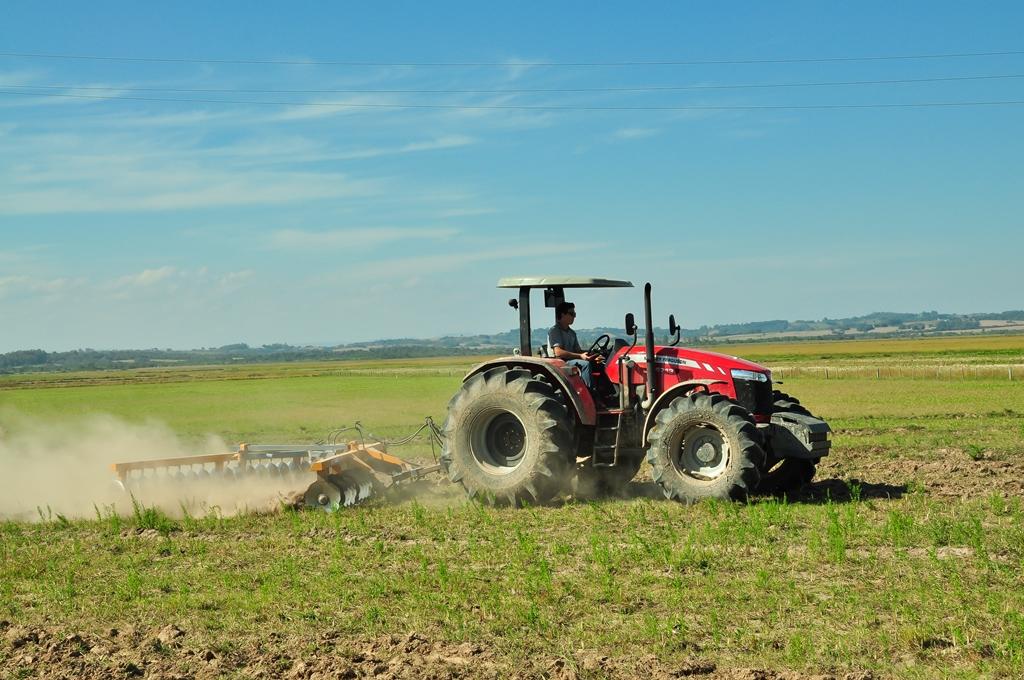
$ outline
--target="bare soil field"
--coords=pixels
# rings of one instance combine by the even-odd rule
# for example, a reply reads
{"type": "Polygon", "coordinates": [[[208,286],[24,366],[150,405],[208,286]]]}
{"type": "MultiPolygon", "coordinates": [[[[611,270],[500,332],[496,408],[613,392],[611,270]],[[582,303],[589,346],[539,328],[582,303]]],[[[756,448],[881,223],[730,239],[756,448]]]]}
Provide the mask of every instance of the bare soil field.
{"type": "Polygon", "coordinates": [[[434,641],[416,632],[361,639],[346,639],[329,631],[302,643],[281,640],[281,636],[273,635],[258,649],[226,653],[189,647],[187,631],[173,625],[146,631],[113,628],[101,634],[78,634],[40,628],[7,627],[3,632],[11,647],[29,650],[15,657],[24,670],[38,664],[51,679],[148,677],[180,680],[214,678],[235,673],[248,678],[311,680],[331,678],[379,678],[383,680],[412,680],[422,678],[551,678],[555,680],[574,680],[585,677],[674,679],[688,676],[716,680],[867,680],[874,677],[870,672],[847,672],[842,674],[783,672],[754,668],[718,669],[713,662],[698,659],[665,666],[654,654],[631,659],[615,659],[595,650],[577,650],[569,657],[541,658],[516,668],[504,662],[491,646],[469,642],[453,643],[434,641]],[[317,651],[309,654],[308,647],[315,646],[317,651]]]}

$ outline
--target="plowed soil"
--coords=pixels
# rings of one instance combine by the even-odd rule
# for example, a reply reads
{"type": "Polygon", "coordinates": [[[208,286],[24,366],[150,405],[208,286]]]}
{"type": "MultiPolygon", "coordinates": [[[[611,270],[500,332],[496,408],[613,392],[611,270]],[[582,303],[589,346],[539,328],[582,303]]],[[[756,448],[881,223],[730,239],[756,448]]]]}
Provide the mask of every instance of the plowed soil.
{"type": "Polygon", "coordinates": [[[148,631],[111,629],[102,633],[77,633],[57,628],[27,628],[1,622],[5,659],[0,666],[5,677],[20,677],[120,679],[138,677],[178,680],[232,677],[263,679],[325,680],[329,678],[377,678],[381,680],[487,678],[551,678],[555,680],[575,680],[579,678],[644,678],[663,679],[697,677],[712,680],[868,680],[873,677],[869,672],[812,675],[759,669],[717,669],[715,663],[697,658],[666,667],[653,656],[622,660],[595,650],[578,650],[559,658],[542,658],[525,667],[511,668],[496,660],[496,653],[487,646],[469,642],[454,644],[433,641],[417,633],[384,636],[373,639],[345,640],[328,631],[315,640],[298,644],[271,633],[259,647],[223,652],[195,645],[188,632],[174,625],[148,631]]]}

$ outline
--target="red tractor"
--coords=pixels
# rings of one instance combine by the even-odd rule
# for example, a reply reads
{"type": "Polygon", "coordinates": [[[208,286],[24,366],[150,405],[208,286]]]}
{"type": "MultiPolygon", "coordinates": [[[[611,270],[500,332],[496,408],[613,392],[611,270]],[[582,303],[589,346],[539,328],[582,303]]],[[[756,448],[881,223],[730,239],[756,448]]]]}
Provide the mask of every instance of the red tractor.
{"type": "Polygon", "coordinates": [[[670,346],[654,346],[649,283],[644,287],[645,339],[643,347],[637,347],[637,330],[632,313],[625,316],[625,332],[633,342],[601,335],[588,350],[603,355],[605,362],[594,366],[593,386],[588,388],[576,368],[559,359],[534,355],[531,347],[530,290],[543,288],[546,307],[556,307],[570,288],[633,287],[629,281],[568,277],[502,278],[498,288],[518,288],[519,294],[508,303],[520,313],[520,346],[513,355],[485,362],[469,371],[460,390],[449,402],[441,464],[452,481],[461,483],[469,495],[496,504],[543,503],[574,484],[604,493],[616,493],[635,476],[646,456],[652,475],[668,498],[690,503],[705,498],[742,499],[750,492],[779,493],[795,491],[812,479],[817,462],[830,451],[829,426],[801,406],[797,400],[773,389],[770,370],[736,357],[677,346],[680,330],[670,314],[669,329],[676,339],[670,346]]]}

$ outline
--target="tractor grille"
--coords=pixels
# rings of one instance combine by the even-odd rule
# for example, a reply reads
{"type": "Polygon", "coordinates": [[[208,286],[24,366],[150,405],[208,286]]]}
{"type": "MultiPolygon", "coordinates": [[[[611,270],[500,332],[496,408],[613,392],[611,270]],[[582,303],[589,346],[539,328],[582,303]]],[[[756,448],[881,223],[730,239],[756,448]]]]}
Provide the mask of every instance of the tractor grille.
{"type": "Polygon", "coordinates": [[[772,395],[772,385],[770,381],[761,382],[738,379],[734,379],[737,402],[753,414],[768,415],[772,413],[773,402],[772,395]]]}

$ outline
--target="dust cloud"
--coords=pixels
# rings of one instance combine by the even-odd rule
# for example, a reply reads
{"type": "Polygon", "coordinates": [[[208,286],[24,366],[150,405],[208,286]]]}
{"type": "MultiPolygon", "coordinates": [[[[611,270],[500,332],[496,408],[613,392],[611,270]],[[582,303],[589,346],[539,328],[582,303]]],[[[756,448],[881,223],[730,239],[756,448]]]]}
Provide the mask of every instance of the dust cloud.
{"type": "MultiPolygon", "coordinates": [[[[69,519],[95,517],[97,512],[127,514],[132,512],[132,497],[114,483],[116,478],[110,467],[112,463],[232,452],[236,448],[211,435],[197,444],[184,441],[165,425],[158,422],[131,423],[109,415],[92,415],[68,418],[60,421],[44,420],[4,408],[0,413],[0,520],[36,521],[64,516],[69,519]]],[[[279,479],[257,477],[240,480],[152,478],[148,484],[132,489],[136,499],[147,506],[158,507],[174,517],[187,511],[199,517],[214,512],[229,515],[247,511],[273,509],[290,493],[303,490],[316,476],[308,473],[279,479]]]]}

